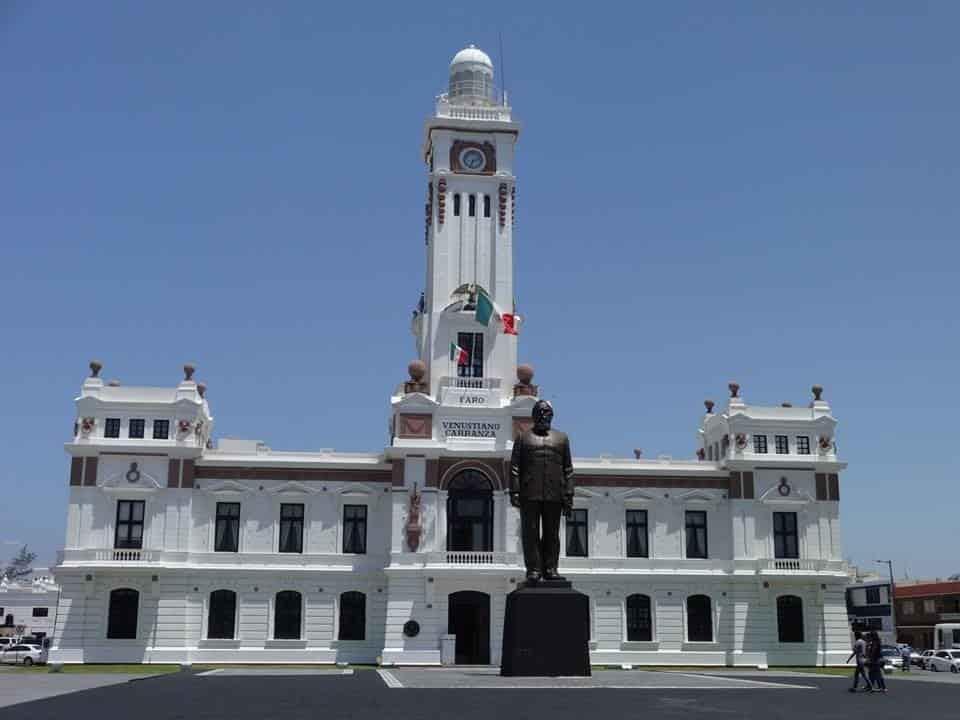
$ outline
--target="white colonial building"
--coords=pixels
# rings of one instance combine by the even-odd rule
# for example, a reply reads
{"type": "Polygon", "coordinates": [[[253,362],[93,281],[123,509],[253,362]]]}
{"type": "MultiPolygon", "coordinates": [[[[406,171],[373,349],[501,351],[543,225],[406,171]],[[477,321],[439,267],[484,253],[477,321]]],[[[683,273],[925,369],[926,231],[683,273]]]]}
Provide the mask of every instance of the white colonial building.
{"type": "Polygon", "coordinates": [[[47,568],[36,568],[26,577],[15,579],[0,576],[0,637],[8,637],[12,638],[29,637],[42,640],[52,635],[58,601],[59,589],[47,568]]]}
{"type": "MultiPolygon", "coordinates": [[[[457,663],[498,663],[505,597],[522,577],[518,514],[506,497],[508,461],[514,435],[527,423],[538,394],[531,367],[517,365],[517,335],[507,332],[513,312],[514,155],[520,129],[503,97],[495,95],[490,58],[472,46],[455,55],[448,88],[425,127],[423,153],[428,172],[426,211],[426,289],[412,320],[419,356],[392,397],[391,443],[377,453],[275,452],[258,441],[211,439],[214,418],[189,365],[176,388],[104,385],[95,362],[77,400],[76,434],[66,446],[71,461],[66,547],[55,571],[62,589],[52,658],[66,662],[378,662],[384,664],[440,664],[442,636],[455,635],[457,663]]],[[[712,402],[699,420],[697,457],[691,460],[576,458],[576,510],[564,526],[561,572],[591,598],[593,662],[740,665],[842,663],[849,651],[839,520],[839,462],[834,451],[835,420],[818,387],[809,407],[748,406],[733,383],[727,406],[714,414],[712,402]]]]}

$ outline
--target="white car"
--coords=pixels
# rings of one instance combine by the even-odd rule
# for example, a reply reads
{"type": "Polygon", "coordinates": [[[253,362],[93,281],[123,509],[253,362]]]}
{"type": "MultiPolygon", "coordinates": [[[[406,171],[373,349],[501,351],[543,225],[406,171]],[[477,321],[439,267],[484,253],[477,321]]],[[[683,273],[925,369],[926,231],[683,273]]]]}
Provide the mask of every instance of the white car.
{"type": "Polygon", "coordinates": [[[960,672],[960,650],[938,650],[932,656],[927,659],[926,664],[927,669],[934,671],[949,671],[955,673],[960,672]]]}
{"type": "Polygon", "coordinates": [[[46,660],[46,651],[39,645],[18,644],[6,647],[0,655],[0,663],[9,664],[21,664],[25,666],[44,663],[46,660]]]}
{"type": "Polygon", "coordinates": [[[917,664],[923,669],[927,669],[927,662],[932,655],[937,651],[931,650],[924,650],[920,655],[917,664]]]}

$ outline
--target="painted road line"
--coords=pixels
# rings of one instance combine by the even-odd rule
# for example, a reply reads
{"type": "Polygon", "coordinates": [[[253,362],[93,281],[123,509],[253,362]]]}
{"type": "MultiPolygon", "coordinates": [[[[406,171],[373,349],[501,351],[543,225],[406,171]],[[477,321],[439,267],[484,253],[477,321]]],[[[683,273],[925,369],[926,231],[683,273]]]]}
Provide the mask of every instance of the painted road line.
{"type": "Polygon", "coordinates": [[[377,669],[377,672],[383,680],[387,687],[393,689],[404,687],[402,683],[389,671],[381,669],[377,669]]]}
{"type": "MultiPolygon", "coordinates": [[[[701,679],[707,677],[712,679],[729,681],[735,683],[746,684],[763,687],[789,688],[798,689],[816,689],[816,686],[800,685],[785,683],[777,683],[765,681],[751,680],[744,678],[738,678],[721,675],[714,675],[707,673],[687,673],[668,671],[663,671],[672,674],[687,677],[701,679]]],[[[729,687],[737,687],[733,685],[729,687]]],[[[743,685],[738,686],[743,687],[743,685]]]]}

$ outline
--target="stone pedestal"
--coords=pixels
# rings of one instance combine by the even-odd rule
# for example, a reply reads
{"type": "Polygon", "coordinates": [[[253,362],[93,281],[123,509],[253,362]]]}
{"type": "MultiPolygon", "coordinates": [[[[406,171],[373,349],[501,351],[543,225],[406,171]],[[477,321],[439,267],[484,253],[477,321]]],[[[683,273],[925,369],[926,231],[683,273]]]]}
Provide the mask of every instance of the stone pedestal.
{"type": "Polygon", "coordinates": [[[573,590],[570,581],[549,581],[529,585],[525,584],[507,595],[501,661],[501,676],[590,676],[589,639],[590,632],[589,599],[585,594],[573,590]]]}

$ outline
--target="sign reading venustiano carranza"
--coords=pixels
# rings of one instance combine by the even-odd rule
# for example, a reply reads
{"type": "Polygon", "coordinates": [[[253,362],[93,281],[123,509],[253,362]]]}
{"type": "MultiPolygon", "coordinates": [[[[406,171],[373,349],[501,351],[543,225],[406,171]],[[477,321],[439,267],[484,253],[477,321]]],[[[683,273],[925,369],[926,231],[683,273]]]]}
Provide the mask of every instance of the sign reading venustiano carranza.
{"type": "Polygon", "coordinates": [[[501,427],[501,421],[489,419],[475,419],[449,418],[441,421],[442,432],[446,438],[481,439],[495,439],[501,427]]]}

